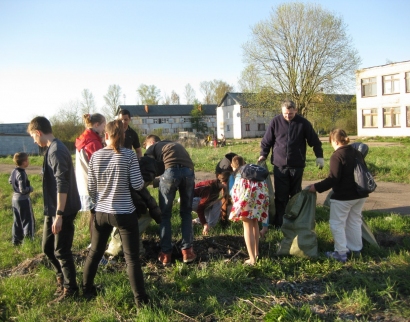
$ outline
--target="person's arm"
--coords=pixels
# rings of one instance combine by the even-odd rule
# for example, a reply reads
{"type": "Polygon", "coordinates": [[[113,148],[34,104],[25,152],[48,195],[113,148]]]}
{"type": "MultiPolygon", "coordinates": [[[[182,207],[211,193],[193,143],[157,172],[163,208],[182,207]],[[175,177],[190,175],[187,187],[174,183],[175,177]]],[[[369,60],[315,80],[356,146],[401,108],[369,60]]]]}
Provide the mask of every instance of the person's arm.
{"type": "Polygon", "coordinates": [[[29,183],[27,178],[27,174],[24,172],[22,172],[18,171],[17,174],[16,178],[18,182],[18,188],[20,193],[24,195],[24,194],[28,194],[33,191],[33,188],[28,184],[26,183],[29,183]]]}
{"type": "Polygon", "coordinates": [[[275,131],[274,123],[274,119],[272,119],[265,133],[261,142],[261,145],[260,156],[258,159],[258,161],[266,160],[269,154],[272,147],[274,146],[275,142],[275,138],[274,129],[275,131]]]}
{"type": "Polygon", "coordinates": [[[141,173],[137,156],[132,151],[132,156],[131,156],[129,169],[130,181],[131,185],[134,190],[141,190],[144,186],[144,182],[141,173]]]}
{"type": "Polygon", "coordinates": [[[140,146],[139,148],[136,148],[136,150],[135,148],[136,154],[139,160],[142,156],[142,150],[140,146]]]}
{"type": "Polygon", "coordinates": [[[342,162],[337,155],[333,154],[330,160],[330,170],[329,174],[327,178],[311,186],[309,190],[310,192],[314,192],[316,191],[320,193],[330,189],[334,186],[341,180],[342,171],[343,165],[342,167],[342,162]]]}
{"type": "Polygon", "coordinates": [[[61,193],[57,192],[57,210],[52,226],[52,230],[53,234],[57,234],[61,231],[62,227],[64,211],[66,205],[67,199],[67,193],[61,193]]]}

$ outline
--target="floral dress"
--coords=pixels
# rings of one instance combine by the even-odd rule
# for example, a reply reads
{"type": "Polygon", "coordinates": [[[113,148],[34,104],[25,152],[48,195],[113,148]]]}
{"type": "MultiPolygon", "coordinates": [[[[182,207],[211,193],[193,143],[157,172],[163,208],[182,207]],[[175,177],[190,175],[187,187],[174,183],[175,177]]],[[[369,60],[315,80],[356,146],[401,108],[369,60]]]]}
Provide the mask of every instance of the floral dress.
{"type": "Polygon", "coordinates": [[[230,214],[229,219],[233,221],[237,221],[244,217],[251,219],[256,219],[259,221],[267,222],[268,218],[269,204],[269,194],[267,185],[265,181],[255,181],[243,179],[240,174],[236,174],[235,181],[231,193],[233,204],[230,214]]]}

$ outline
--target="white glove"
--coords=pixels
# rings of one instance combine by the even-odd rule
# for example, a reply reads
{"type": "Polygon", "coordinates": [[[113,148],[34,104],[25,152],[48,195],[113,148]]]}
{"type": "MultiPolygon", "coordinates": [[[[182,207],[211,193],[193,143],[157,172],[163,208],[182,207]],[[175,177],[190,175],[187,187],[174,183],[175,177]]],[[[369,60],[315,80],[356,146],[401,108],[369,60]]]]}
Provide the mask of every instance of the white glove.
{"type": "Polygon", "coordinates": [[[318,168],[321,169],[324,167],[324,158],[317,158],[316,161],[316,166],[320,167],[318,168]]]}

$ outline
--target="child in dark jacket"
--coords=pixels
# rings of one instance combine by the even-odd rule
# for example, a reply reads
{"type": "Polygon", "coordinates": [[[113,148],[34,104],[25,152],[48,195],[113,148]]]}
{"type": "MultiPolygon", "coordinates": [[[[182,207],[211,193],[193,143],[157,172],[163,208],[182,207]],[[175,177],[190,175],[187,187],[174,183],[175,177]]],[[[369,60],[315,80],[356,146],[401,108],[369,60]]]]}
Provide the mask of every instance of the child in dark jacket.
{"type": "Polygon", "coordinates": [[[13,160],[17,167],[12,172],[9,179],[9,182],[12,186],[14,191],[12,199],[12,206],[14,218],[14,221],[12,229],[12,241],[15,246],[20,245],[25,237],[32,238],[34,237],[35,220],[34,217],[29,193],[33,192],[33,187],[31,186],[25,171],[29,164],[28,154],[22,152],[14,154],[13,160]]]}

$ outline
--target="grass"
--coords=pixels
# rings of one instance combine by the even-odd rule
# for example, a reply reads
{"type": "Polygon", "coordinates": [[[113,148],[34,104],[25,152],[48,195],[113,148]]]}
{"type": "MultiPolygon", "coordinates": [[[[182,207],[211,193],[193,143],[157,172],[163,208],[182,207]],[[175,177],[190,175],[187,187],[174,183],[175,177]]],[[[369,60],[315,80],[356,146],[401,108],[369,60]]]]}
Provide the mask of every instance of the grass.
{"type": "MultiPolygon", "coordinates": [[[[41,176],[37,175],[29,176],[34,188],[32,197],[36,221],[36,235],[34,241],[25,241],[21,247],[12,247],[11,242],[11,226],[13,221],[11,211],[11,187],[7,182],[9,174],[0,174],[0,321],[244,321],[364,321],[375,320],[379,317],[393,321],[410,320],[410,280],[408,276],[410,260],[410,216],[369,211],[362,213],[374,233],[381,247],[376,249],[365,242],[361,258],[350,260],[344,265],[321,256],[316,259],[305,259],[294,257],[274,257],[276,250],[283,236],[280,231],[270,230],[266,239],[261,242],[261,259],[255,267],[244,267],[239,260],[226,262],[225,258],[218,256],[212,257],[209,261],[186,265],[178,261],[169,268],[162,268],[154,261],[148,261],[143,268],[148,293],[158,305],[151,308],[136,309],[133,304],[133,297],[124,268],[100,267],[95,280],[102,288],[97,298],[91,302],[71,301],[53,308],[46,305],[53,298],[55,276],[46,260],[41,261],[30,271],[10,274],[20,263],[41,253],[42,209],[41,176]]],[[[384,147],[371,147],[367,160],[379,178],[408,183],[408,171],[399,160],[409,154],[408,144],[404,143],[399,149],[394,146],[384,147]],[[399,169],[403,167],[403,174],[394,176],[379,172],[382,164],[399,169]]],[[[216,163],[226,153],[230,151],[242,154],[248,162],[256,161],[258,154],[258,141],[247,144],[237,144],[226,148],[190,150],[197,169],[204,171],[213,171],[216,163]]],[[[333,241],[328,225],[329,210],[318,205],[316,213],[316,229],[320,254],[333,248],[333,241]]],[[[225,230],[217,226],[208,237],[201,237],[200,228],[195,226],[196,246],[202,241],[227,237],[243,240],[241,224],[232,224],[225,230]]],[[[73,252],[82,253],[89,242],[86,214],[79,213],[75,223],[76,229],[73,252]]],[[[327,168],[321,171],[314,169],[314,157],[310,154],[307,168],[308,178],[314,180],[327,173],[327,168]]],[[[173,220],[174,241],[180,240],[178,209],[175,205],[173,220]]],[[[158,239],[158,228],[153,222],[144,235],[144,239],[158,239]]],[[[79,262],[77,268],[79,283],[82,278],[83,264],[79,262]]],[[[330,147],[325,144],[325,159],[330,159],[330,147]]],[[[151,189],[154,196],[158,193],[151,189]]]]}

